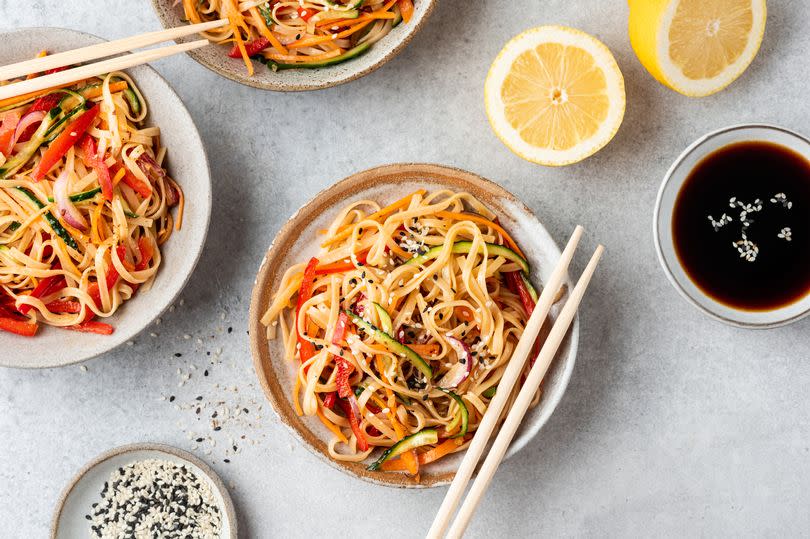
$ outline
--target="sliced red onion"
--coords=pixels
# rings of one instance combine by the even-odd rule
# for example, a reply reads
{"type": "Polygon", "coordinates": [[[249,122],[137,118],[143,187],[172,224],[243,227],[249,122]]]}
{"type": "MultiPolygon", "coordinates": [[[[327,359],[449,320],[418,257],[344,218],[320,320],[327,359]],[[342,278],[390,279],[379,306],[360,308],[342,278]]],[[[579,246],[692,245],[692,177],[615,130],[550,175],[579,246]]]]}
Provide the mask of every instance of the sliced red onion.
{"type": "Polygon", "coordinates": [[[438,383],[438,387],[446,389],[455,388],[468,378],[472,371],[473,363],[472,351],[468,345],[462,341],[452,336],[446,336],[447,341],[456,352],[458,357],[458,361],[443,377],[438,383]]]}
{"type": "Polygon", "coordinates": [[[29,127],[42,122],[46,115],[46,111],[34,111],[36,112],[31,112],[22,117],[16,128],[12,142],[12,146],[18,142],[26,142],[21,140],[20,139],[21,135],[27,131],[29,127]]]}
{"type": "Polygon", "coordinates": [[[81,231],[87,230],[87,223],[80,211],[74,206],[67,193],[68,183],[68,173],[65,169],[58,177],[54,184],[53,189],[54,198],[60,215],[69,225],[81,231]]]}

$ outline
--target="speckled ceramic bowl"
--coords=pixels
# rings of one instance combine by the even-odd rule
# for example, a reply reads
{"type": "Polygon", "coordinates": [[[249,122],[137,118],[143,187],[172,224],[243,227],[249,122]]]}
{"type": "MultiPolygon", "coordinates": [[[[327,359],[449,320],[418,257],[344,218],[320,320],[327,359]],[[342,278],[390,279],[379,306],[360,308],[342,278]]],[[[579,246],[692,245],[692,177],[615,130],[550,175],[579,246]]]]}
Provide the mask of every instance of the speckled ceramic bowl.
{"type": "Polygon", "coordinates": [[[138,443],[115,448],[95,458],[79,471],[62,493],[56,505],[51,524],[51,539],[70,539],[80,537],[90,537],[89,523],[84,516],[91,510],[92,504],[99,501],[101,490],[110,476],[116,469],[141,460],[154,459],[170,461],[176,465],[184,465],[198,476],[203,482],[207,482],[219,509],[222,520],[222,528],[218,539],[236,539],[238,525],[233,503],[227,489],[215,471],[201,460],[188,452],[168,445],[149,443],[138,443]]]}
{"type": "MultiPolygon", "coordinates": [[[[322,191],[295,213],[279,232],[262,263],[254,285],[249,320],[249,329],[255,368],[265,393],[282,421],[301,442],[316,455],[341,471],[377,484],[401,487],[430,487],[444,485],[451,481],[463,454],[458,454],[421,470],[420,483],[402,473],[370,472],[366,470],[367,463],[336,462],[329,457],[326,445],[332,434],[315,418],[297,416],[292,405],[291,396],[296,367],[284,361],[282,344],[277,340],[267,341],[265,328],[260,321],[287,268],[317,254],[317,230],[326,228],[340,208],[355,200],[372,199],[385,205],[418,188],[430,190],[447,189],[470,192],[496,213],[526,254],[531,264],[535,283],[542,283],[547,280],[560,256],[560,250],[543,226],[526,206],[498,185],[471,173],[443,166],[424,164],[398,164],[371,169],[351,176],[322,191]]],[[[509,457],[525,446],[547,421],[563,395],[573,369],[578,343],[579,323],[576,319],[545,379],[543,395],[538,406],[529,411],[508,452],[509,457]]],[[[554,317],[558,315],[559,303],[550,313],[554,317]]]]}
{"type": "MultiPolygon", "coordinates": [[[[211,187],[209,170],[204,147],[191,117],[180,99],[165,80],[151,67],[141,66],[127,71],[138,85],[146,100],[149,111],[146,124],[160,126],[162,144],[168,148],[167,161],[169,173],[184,190],[185,208],[183,225],[162,248],[163,259],[152,288],[137,295],[121,307],[115,315],[106,320],[115,327],[115,332],[109,336],[81,333],[43,326],[35,338],[26,338],[0,332],[0,366],[38,368],[67,365],[100,355],[131,339],[145,328],[167,308],[184,287],[196,264],[206,237],[211,209],[211,187]]],[[[0,65],[34,57],[42,48],[54,52],[69,50],[103,41],[97,37],[77,31],[57,28],[29,28],[1,34],[0,65]]]]}
{"type": "MultiPolygon", "coordinates": [[[[414,0],[415,9],[413,17],[407,24],[400,24],[381,40],[371,46],[369,50],[357,58],[336,65],[318,69],[291,69],[274,72],[259,62],[254,61],[255,71],[253,77],[248,75],[242,59],[234,59],[227,56],[230,46],[222,45],[210,46],[188,52],[190,56],[206,67],[227,78],[252,87],[278,91],[302,91],[326,88],[349,82],[370,73],[381,66],[401,51],[421,28],[433,10],[436,0],[414,0]]],[[[175,0],[151,0],[162,25],[167,28],[176,27],[185,24],[182,5],[175,6],[175,0]]],[[[180,42],[198,39],[197,35],[177,40],[180,42]]]]}

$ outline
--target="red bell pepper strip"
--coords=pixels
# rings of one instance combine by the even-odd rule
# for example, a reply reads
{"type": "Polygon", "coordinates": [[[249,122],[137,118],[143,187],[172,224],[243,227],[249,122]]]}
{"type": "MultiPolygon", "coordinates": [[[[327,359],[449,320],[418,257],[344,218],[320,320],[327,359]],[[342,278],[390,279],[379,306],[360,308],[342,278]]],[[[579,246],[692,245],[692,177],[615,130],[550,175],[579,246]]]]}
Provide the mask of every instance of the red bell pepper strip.
{"type": "Polygon", "coordinates": [[[61,134],[50,144],[32,173],[32,178],[36,181],[43,179],[48,172],[63,158],[68,151],[84,134],[98,115],[99,109],[98,104],[94,104],[75,120],[66,126],[61,134]]]}
{"type": "Polygon", "coordinates": [[[60,300],[56,300],[46,304],[46,308],[51,312],[56,313],[63,313],[76,314],[81,312],[81,305],[79,302],[67,300],[67,301],[60,300]]]}
{"type": "Polygon", "coordinates": [[[105,164],[104,159],[97,155],[97,149],[95,141],[91,136],[86,134],[82,139],[80,143],[81,156],[85,163],[95,171],[98,177],[98,181],[101,188],[104,199],[108,201],[112,201],[113,193],[113,187],[109,167],[105,164]]]}
{"type": "MultiPolygon", "coordinates": [[[[512,292],[517,294],[519,297],[528,317],[530,317],[536,305],[519,272],[518,271],[506,273],[505,275],[507,286],[512,292]]],[[[535,342],[533,349],[533,354],[531,360],[532,366],[536,358],[540,351],[540,347],[541,343],[539,337],[535,342]]]]}
{"type": "Polygon", "coordinates": [[[519,296],[520,299],[527,316],[530,317],[535,307],[535,303],[528,290],[519,272],[510,272],[505,274],[507,281],[508,288],[519,296]]]}
{"type": "MultiPolygon", "coordinates": [[[[332,263],[318,266],[315,271],[315,275],[322,275],[347,272],[356,269],[354,264],[350,259],[348,262],[342,261],[332,263]]],[[[360,252],[356,257],[358,262],[364,265],[367,259],[368,251],[360,252]]]]}
{"type": "Polygon", "coordinates": [[[329,409],[333,409],[337,399],[337,393],[333,391],[326,394],[323,399],[323,406],[329,409]]]}
{"type": "Polygon", "coordinates": [[[339,345],[345,338],[348,327],[351,323],[349,319],[348,315],[341,311],[339,315],[335,330],[333,334],[332,344],[339,345]]]}
{"type": "Polygon", "coordinates": [[[336,383],[338,396],[345,399],[353,395],[353,391],[349,382],[349,378],[354,369],[353,365],[344,359],[337,356],[336,361],[336,383]]]}
{"type": "MultiPolygon", "coordinates": [[[[368,443],[362,430],[360,427],[360,421],[353,411],[350,402],[344,399],[340,399],[337,401],[350,424],[351,429],[357,440],[357,446],[360,451],[364,451],[368,450],[368,443]]],[[[354,394],[349,397],[354,399],[354,394]]]]}
{"type": "Polygon", "coordinates": [[[64,92],[55,92],[43,96],[37,99],[28,110],[27,113],[39,111],[49,112],[53,107],[57,106],[64,96],[64,92]]]}
{"type": "MultiPolygon", "coordinates": [[[[119,278],[119,274],[114,265],[111,262],[108,266],[106,273],[106,279],[107,289],[110,290],[115,286],[119,278]]],[[[97,307],[101,306],[101,291],[97,281],[88,285],[88,293],[97,307]]],[[[124,245],[119,245],[116,249],[119,258],[123,260],[126,254],[126,250],[124,245]]],[[[84,321],[90,321],[95,315],[92,311],[86,309],[84,321]]]]}
{"type": "Polygon", "coordinates": [[[151,198],[152,190],[151,186],[136,177],[125,167],[121,164],[116,164],[111,171],[111,175],[116,176],[121,168],[124,168],[125,173],[121,181],[122,181],[142,197],[146,199],[151,198]]]}
{"type": "MultiPolygon", "coordinates": [[[[48,112],[60,103],[64,96],[64,92],[53,92],[55,93],[48,94],[37,99],[28,110],[26,114],[39,111],[48,112]]],[[[27,128],[20,135],[17,142],[25,142],[29,140],[39,127],[39,123],[35,123],[27,128]]]]}
{"type": "Polygon", "coordinates": [[[300,358],[302,363],[307,361],[315,355],[315,347],[310,341],[304,338],[298,330],[298,323],[299,317],[303,317],[303,323],[306,324],[306,315],[301,313],[301,309],[304,303],[312,297],[315,275],[315,269],[318,264],[318,259],[313,257],[306,266],[300,289],[299,290],[296,311],[296,331],[300,358]]]}
{"type": "Polygon", "coordinates": [[[2,316],[0,319],[0,330],[1,330],[19,335],[29,337],[33,337],[37,332],[39,326],[35,323],[30,323],[24,320],[19,320],[14,318],[2,316]]]}
{"type": "Polygon", "coordinates": [[[96,321],[85,321],[79,324],[64,327],[63,329],[71,330],[81,332],[105,335],[110,335],[114,332],[114,328],[109,324],[96,321]]]}
{"type": "Polygon", "coordinates": [[[154,253],[153,246],[151,242],[146,236],[142,236],[138,241],[138,247],[140,254],[140,261],[136,265],[134,270],[138,271],[146,270],[153,257],[154,253]]]}
{"type": "Polygon", "coordinates": [[[60,67],[52,68],[45,71],[44,74],[47,75],[60,72],[65,70],[69,67],[74,67],[72,66],[62,66],[60,67]]]}
{"type": "MultiPolygon", "coordinates": [[[[249,57],[254,56],[271,45],[270,41],[264,37],[260,37],[244,44],[245,49],[249,57]]],[[[229,57],[234,58],[243,58],[238,47],[235,44],[228,54],[229,57]]]]}
{"type": "Polygon", "coordinates": [[[2,124],[0,124],[0,151],[4,156],[9,157],[13,149],[14,137],[15,132],[21,118],[20,114],[11,110],[3,116],[2,124]]]}
{"type": "MultiPolygon", "coordinates": [[[[30,297],[39,299],[40,298],[45,297],[58,290],[65,287],[66,283],[63,276],[59,275],[42,278],[37,286],[30,294],[30,297]]],[[[22,304],[18,310],[22,315],[27,315],[33,307],[29,304],[22,304]]],[[[58,269],[56,266],[54,269],[58,269]]]]}
{"type": "Polygon", "coordinates": [[[317,11],[313,9],[309,9],[302,7],[297,7],[298,16],[304,21],[309,21],[313,16],[317,14],[317,11]]]}

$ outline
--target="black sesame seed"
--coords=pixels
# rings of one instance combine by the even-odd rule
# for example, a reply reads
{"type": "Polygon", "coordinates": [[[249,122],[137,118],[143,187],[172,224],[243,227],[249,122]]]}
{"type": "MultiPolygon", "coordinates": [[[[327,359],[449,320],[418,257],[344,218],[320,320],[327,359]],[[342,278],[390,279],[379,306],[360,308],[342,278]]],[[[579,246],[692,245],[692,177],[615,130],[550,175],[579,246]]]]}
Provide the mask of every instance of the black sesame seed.
{"type": "Polygon", "coordinates": [[[175,352],[174,357],[182,357],[182,353],[176,353],[175,352]]]}
{"type": "Polygon", "coordinates": [[[200,437],[195,440],[198,443],[200,443],[204,441],[204,438],[200,437]]]}
{"type": "Polygon", "coordinates": [[[225,460],[224,458],[224,463],[230,463],[230,460],[226,458],[225,460]]]}
{"type": "Polygon", "coordinates": [[[209,371],[207,370],[204,371],[204,376],[208,376],[209,375],[209,371]]]}
{"type": "Polygon", "coordinates": [[[213,430],[216,431],[220,431],[221,429],[221,427],[219,426],[216,427],[215,426],[213,430]]]}
{"type": "Polygon", "coordinates": [[[232,327],[228,327],[228,330],[227,331],[229,334],[232,333],[233,329],[232,327]]]}
{"type": "Polygon", "coordinates": [[[197,396],[195,400],[200,401],[202,401],[203,396],[202,398],[202,396],[197,396]]]}
{"type": "Polygon", "coordinates": [[[169,402],[173,402],[175,400],[175,396],[173,395],[169,397],[169,402]]]}

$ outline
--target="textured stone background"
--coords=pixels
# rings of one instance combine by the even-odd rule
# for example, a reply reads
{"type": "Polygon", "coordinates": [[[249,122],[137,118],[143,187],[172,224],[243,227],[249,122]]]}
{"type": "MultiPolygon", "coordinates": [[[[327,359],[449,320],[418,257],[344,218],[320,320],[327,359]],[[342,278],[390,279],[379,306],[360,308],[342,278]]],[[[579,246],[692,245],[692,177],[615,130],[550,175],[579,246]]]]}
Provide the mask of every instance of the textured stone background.
{"type": "MultiPolygon", "coordinates": [[[[251,89],[220,78],[183,55],[155,65],[183,97],[206,143],[212,167],[215,198],[212,225],[203,259],[184,294],[185,304],[164,317],[162,324],[127,346],[80,367],[38,371],[0,370],[0,527],[6,537],[44,537],[58,494],[80,465],[111,446],[147,440],[192,448],[181,427],[197,428],[193,412],[178,411],[158,397],[175,394],[180,402],[226,394],[213,384],[237,385],[241,399],[264,401],[254,379],[245,331],[250,288],[264,251],[287,216],[321,188],[362,168],[397,161],[439,162],[465,168],[500,182],[534,209],[559,242],[580,222],[589,230],[586,246],[602,240],[609,249],[583,306],[580,355],[568,392],[548,425],[532,443],[500,470],[470,530],[470,536],[806,536],[810,527],[810,400],[810,319],[766,333],[733,329],[707,319],[679,297],[657,265],[651,233],[652,209],[659,182],[671,161],[696,137],[718,127],[747,121],[770,122],[807,133],[810,6],[805,0],[771,0],[764,46],[746,74],[720,95],[698,100],[685,98],[660,86],[643,70],[631,50],[626,32],[627,7],[623,0],[472,2],[443,0],[421,34],[399,57],[361,81],[319,92],[286,95],[251,89]],[[628,104],[624,124],[611,145],[581,164],[555,170],[525,163],[504,148],[490,130],[483,110],[482,85],[491,60],[510,37],[529,27],[547,23],[566,24],[596,35],[613,50],[626,78],[628,104]],[[206,363],[205,352],[222,348],[224,361],[206,379],[197,370],[182,389],[175,369],[206,363]]],[[[267,407],[247,436],[258,441],[224,464],[221,441],[207,458],[231,485],[245,537],[420,535],[426,530],[445,490],[402,491],[373,486],[346,477],[297,446],[267,407]]],[[[111,39],[160,27],[148,1],[0,1],[0,30],[39,25],[72,27],[111,39]]],[[[585,250],[575,263],[584,266],[585,250]]]]}

